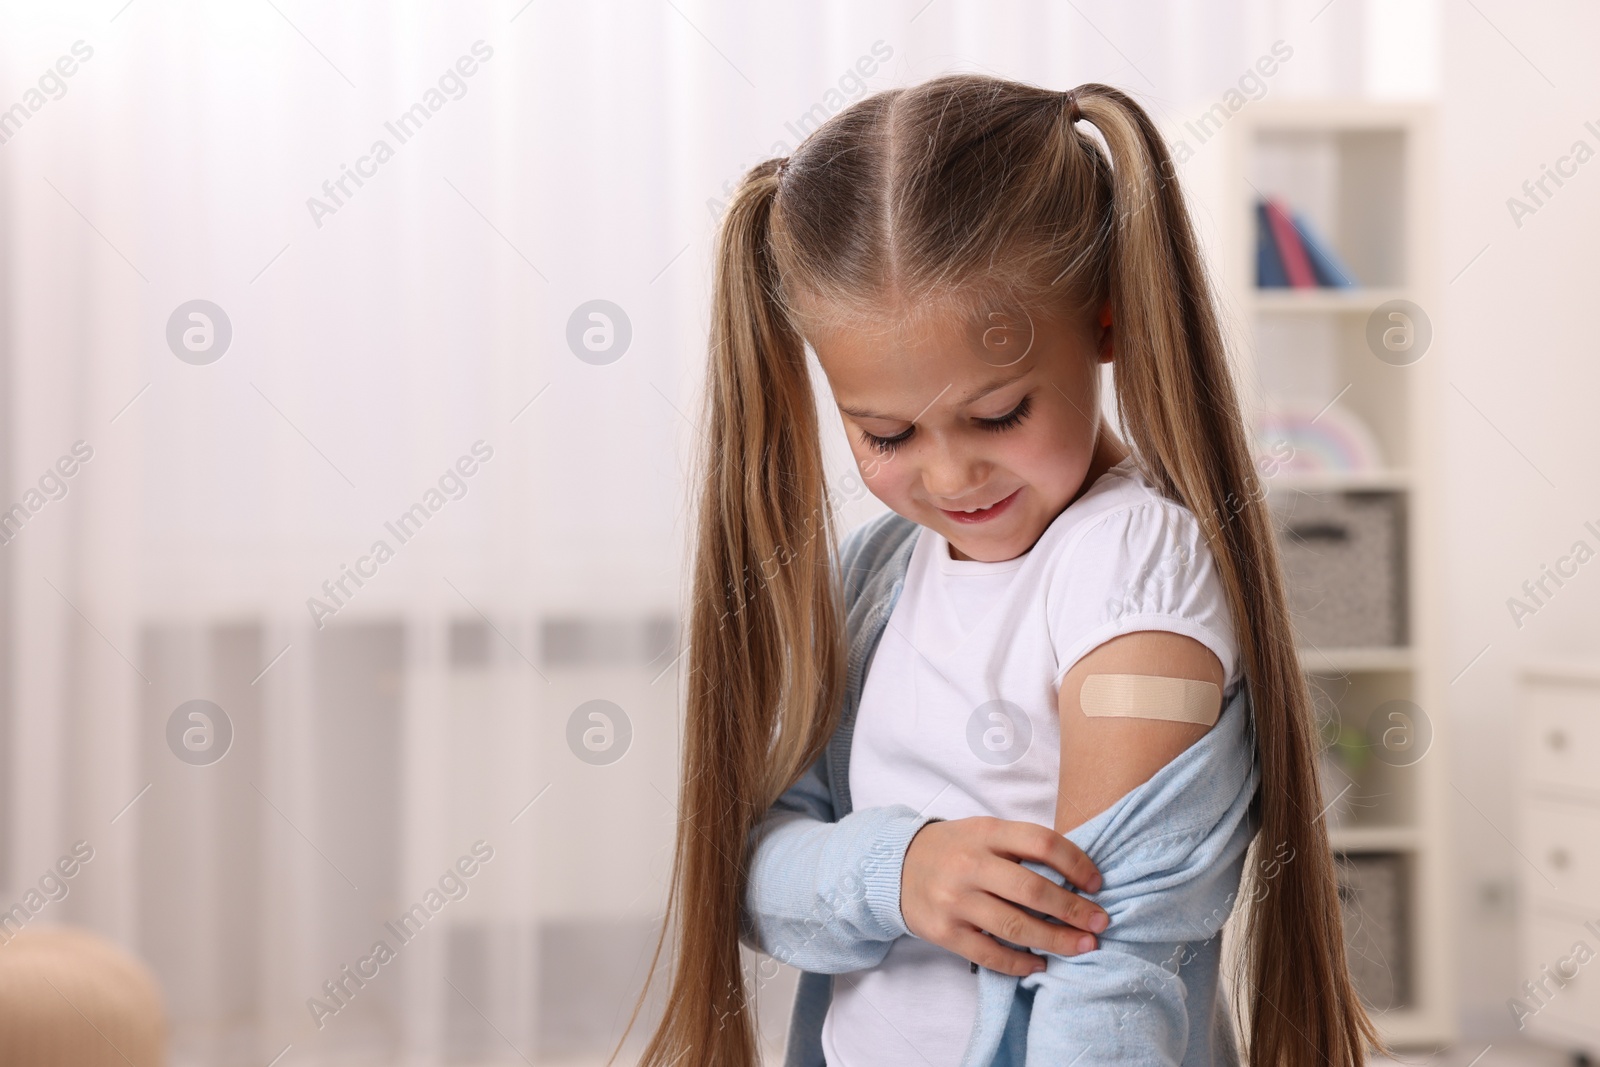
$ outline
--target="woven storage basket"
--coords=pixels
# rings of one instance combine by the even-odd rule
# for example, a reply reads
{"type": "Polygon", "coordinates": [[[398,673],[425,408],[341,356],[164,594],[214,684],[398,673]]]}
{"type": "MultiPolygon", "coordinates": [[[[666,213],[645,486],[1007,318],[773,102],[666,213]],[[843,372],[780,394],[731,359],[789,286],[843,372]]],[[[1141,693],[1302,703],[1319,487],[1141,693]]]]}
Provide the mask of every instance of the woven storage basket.
{"type": "Polygon", "coordinates": [[[1294,492],[1272,501],[1279,532],[1279,548],[1298,642],[1318,649],[1397,646],[1406,643],[1403,559],[1403,516],[1399,494],[1383,492],[1355,492],[1324,494],[1294,492]]]}

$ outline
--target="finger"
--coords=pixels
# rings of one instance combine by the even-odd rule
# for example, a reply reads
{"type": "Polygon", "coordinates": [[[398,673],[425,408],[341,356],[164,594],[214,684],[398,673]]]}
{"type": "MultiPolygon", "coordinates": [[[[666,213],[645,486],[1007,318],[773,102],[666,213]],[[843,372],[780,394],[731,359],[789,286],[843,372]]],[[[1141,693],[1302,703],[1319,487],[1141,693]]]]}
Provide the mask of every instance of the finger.
{"type": "Polygon", "coordinates": [[[1071,926],[1059,926],[1033,916],[1002,899],[990,897],[976,901],[965,910],[964,919],[974,922],[990,934],[1021,946],[1062,956],[1075,956],[1094,949],[1097,942],[1093,935],[1071,926]]]}
{"type": "Polygon", "coordinates": [[[976,928],[963,927],[952,934],[949,943],[941,945],[962,957],[996,972],[1018,977],[1025,977],[1044,968],[1044,960],[1027,952],[1007,948],[976,928]]]}
{"type": "Polygon", "coordinates": [[[1092,933],[1102,933],[1109,925],[1109,917],[1103,908],[1017,863],[994,856],[979,869],[975,882],[978,887],[1004,901],[1052,916],[1081,931],[1092,933]]]}
{"type": "Polygon", "coordinates": [[[1061,873],[1069,883],[1088,892],[1098,892],[1103,885],[1100,873],[1088,856],[1076,845],[1049,827],[1034,823],[1018,821],[1001,821],[997,846],[1012,857],[1041,863],[1061,873]]]}

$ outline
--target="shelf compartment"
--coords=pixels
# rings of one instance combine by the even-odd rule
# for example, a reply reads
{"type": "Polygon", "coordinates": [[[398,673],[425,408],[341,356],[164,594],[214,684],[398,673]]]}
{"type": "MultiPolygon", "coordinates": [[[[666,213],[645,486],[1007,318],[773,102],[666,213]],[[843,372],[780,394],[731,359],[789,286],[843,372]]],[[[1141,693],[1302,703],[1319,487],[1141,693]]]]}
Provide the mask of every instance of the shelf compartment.
{"type": "Polygon", "coordinates": [[[1382,851],[1345,854],[1336,858],[1347,955],[1351,977],[1363,1002],[1376,1011],[1402,1010],[1414,1004],[1415,910],[1411,895],[1413,857],[1406,852],[1382,851]]]}
{"type": "Polygon", "coordinates": [[[1412,464],[1410,414],[1416,367],[1386,363],[1368,346],[1367,314],[1286,314],[1258,307],[1253,317],[1254,353],[1250,369],[1255,389],[1252,416],[1260,434],[1261,420],[1278,411],[1299,413],[1320,423],[1330,410],[1354,416],[1373,437],[1378,453],[1375,461],[1385,470],[1404,470],[1412,464]]]}
{"type": "MultiPolygon", "coordinates": [[[[1308,672],[1313,704],[1323,747],[1319,762],[1325,818],[1331,838],[1358,842],[1362,835],[1410,834],[1409,844],[1419,848],[1423,841],[1418,833],[1419,797],[1424,773],[1420,768],[1432,743],[1432,721],[1427,711],[1414,704],[1414,675],[1407,669],[1361,672],[1308,672]]],[[[1354,843],[1335,846],[1355,849],[1354,843]]]]}
{"type": "Polygon", "coordinates": [[[1355,492],[1315,493],[1303,491],[1268,495],[1298,644],[1305,648],[1358,647],[1403,648],[1408,640],[1407,496],[1396,492],[1355,492]]]}
{"type": "Polygon", "coordinates": [[[1406,246],[1404,200],[1406,185],[1406,132],[1403,126],[1356,128],[1257,128],[1246,177],[1259,195],[1281,198],[1291,209],[1302,215],[1322,240],[1329,242],[1360,287],[1393,288],[1405,285],[1406,246]]]}

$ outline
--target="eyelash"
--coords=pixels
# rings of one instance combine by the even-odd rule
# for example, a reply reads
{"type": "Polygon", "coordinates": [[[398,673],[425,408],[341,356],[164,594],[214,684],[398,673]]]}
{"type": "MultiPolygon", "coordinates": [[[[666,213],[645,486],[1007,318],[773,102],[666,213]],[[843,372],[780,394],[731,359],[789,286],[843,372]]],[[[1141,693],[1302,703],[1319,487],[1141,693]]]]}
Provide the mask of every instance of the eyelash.
{"type": "Polygon", "coordinates": [[[994,419],[983,419],[977,420],[982,428],[994,432],[1000,432],[1013,428],[1024,420],[1029,413],[1031,402],[1031,393],[1025,395],[1013,409],[1007,414],[994,419]]]}
{"type": "MultiPolygon", "coordinates": [[[[994,419],[979,419],[975,420],[982,429],[996,433],[1011,429],[1022,422],[1028,416],[1031,406],[1031,393],[1023,397],[1011,412],[994,419]]],[[[893,437],[881,437],[861,430],[863,440],[866,445],[883,454],[891,454],[911,438],[914,426],[893,437]]]]}

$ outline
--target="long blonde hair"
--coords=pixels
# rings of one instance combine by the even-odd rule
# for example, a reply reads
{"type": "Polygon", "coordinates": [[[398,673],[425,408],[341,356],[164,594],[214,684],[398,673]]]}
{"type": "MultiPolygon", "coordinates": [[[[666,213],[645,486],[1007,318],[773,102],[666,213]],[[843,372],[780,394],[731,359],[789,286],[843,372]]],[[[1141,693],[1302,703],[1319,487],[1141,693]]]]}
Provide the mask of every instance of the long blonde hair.
{"type": "Polygon", "coordinates": [[[751,169],[733,195],[718,236],[689,635],[687,705],[674,871],[661,943],[675,946],[667,1004],[639,1063],[754,1067],[759,1061],[750,997],[740,963],[739,924],[749,836],[775,799],[819,756],[837,721],[845,671],[842,589],[830,563],[837,539],[828,500],[801,315],[866,315],[888,306],[1064,307],[1087,313],[1109,299],[1115,331],[1114,383],[1121,424],[1147,477],[1199,518],[1225,585],[1253,707],[1259,768],[1257,850],[1290,848],[1294,859],[1244,891],[1239,1007],[1246,1013],[1248,1063],[1359,1066],[1379,1038],[1349,979],[1331,849],[1321,826],[1311,703],[1293,643],[1275,545],[1196,239],[1166,147],[1148,114],[1122,91],[1093,82],[1064,93],[988,76],[956,74],[866,97],[821,125],[787,160],[769,160],[751,169]]]}

